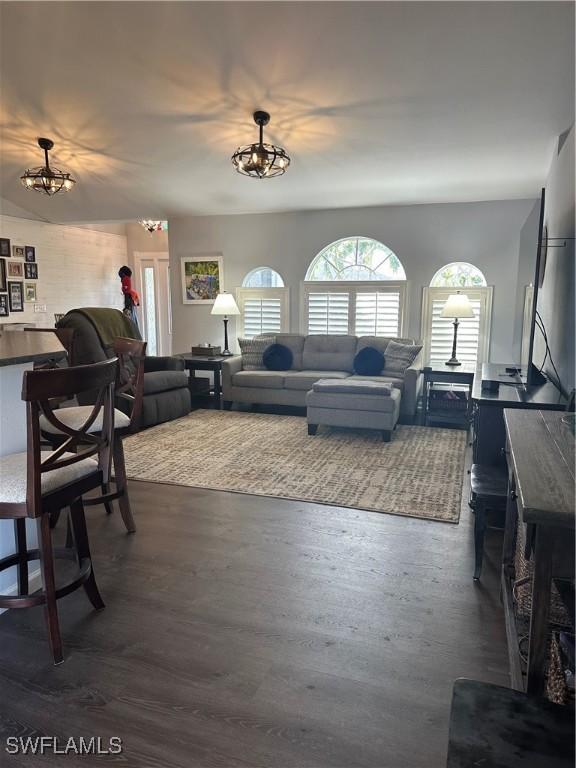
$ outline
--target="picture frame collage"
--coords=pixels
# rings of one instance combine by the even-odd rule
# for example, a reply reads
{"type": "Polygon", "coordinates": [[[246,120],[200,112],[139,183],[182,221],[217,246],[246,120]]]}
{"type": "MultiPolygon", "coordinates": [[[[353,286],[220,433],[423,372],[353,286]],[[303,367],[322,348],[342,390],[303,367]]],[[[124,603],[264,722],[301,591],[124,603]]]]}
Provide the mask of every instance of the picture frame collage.
{"type": "Polygon", "coordinates": [[[33,303],[37,301],[37,283],[32,281],[38,281],[38,265],[36,259],[36,247],[29,245],[18,245],[12,244],[10,238],[0,237],[0,317],[6,317],[13,313],[24,312],[25,303],[33,303]]]}

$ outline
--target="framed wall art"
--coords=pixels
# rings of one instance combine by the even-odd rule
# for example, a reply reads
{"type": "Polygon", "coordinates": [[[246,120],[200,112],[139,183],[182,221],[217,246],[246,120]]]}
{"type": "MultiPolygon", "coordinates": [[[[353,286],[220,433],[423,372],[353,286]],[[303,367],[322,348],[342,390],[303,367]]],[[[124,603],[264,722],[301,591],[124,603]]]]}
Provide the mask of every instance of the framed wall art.
{"type": "Polygon", "coordinates": [[[26,262],[24,265],[24,277],[29,280],[32,279],[38,279],[38,265],[35,263],[30,263],[26,262]]]}
{"type": "Polygon", "coordinates": [[[22,278],[24,275],[23,264],[20,262],[12,261],[8,261],[7,266],[7,274],[8,278],[22,278]]]}
{"type": "Polygon", "coordinates": [[[32,283],[26,282],[24,286],[24,301],[29,303],[37,301],[37,295],[36,284],[32,283]]]}
{"type": "Polygon", "coordinates": [[[8,281],[8,286],[9,306],[10,312],[24,312],[23,289],[23,282],[12,282],[8,281]]]}
{"type": "Polygon", "coordinates": [[[218,293],[223,292],[223,261],[221,255],[199,255],[197,256],[181,257],[181,268],[183,304],[210,304],[214,302],[218,293]]]}
{"type": "Polygon", "coordinates": [[[31,246],[25,246],[25,261],[31,263],[35,262],[36,260],[35,251],[35,247],[31,246]]]}
{"type": "Polygon", "coordinates": [[[8,294],[0,294],[0,317],[9,316],[9,311],[8,294]]]}
{"type": "Polygon", "coordinates": [[[12,247],[12,257],[15,258],[22,258],[22,260],[25,256],[25,251],[24,246],[20,246],[14,245],[12,247]]]}
{"type": "Polygon", "coordinates": [[[6,238],[0,238],[0,257],[10,257],[11,253],[11,246],[10,239],[6,238]]]}
{"type": "Polygon", "coordinates": [[[6,263],[5,259],[0,258],[0,292],[7,292],[6,271],[6,263]]]}

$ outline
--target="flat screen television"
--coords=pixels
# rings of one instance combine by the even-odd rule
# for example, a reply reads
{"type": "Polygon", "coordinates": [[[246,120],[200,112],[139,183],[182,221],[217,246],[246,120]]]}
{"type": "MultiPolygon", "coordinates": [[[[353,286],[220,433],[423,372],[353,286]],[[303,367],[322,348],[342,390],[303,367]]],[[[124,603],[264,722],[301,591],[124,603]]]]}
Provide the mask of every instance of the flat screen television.
{"type": "Polygon", "coordinates": [[[532,386],[545,383],[546,379],[534,362],[534,343],[538,320],[538,293],[541,282],[541,276],[545,267],[544,261],[547,243],[544,225],[545,199],[545,190],[543,187],[541,193],[535,264],[532,286],[528,288],[524,310],[524,317],[521,354],[521,368],[520,375],[523,383],[527,386],[532,386]]]}

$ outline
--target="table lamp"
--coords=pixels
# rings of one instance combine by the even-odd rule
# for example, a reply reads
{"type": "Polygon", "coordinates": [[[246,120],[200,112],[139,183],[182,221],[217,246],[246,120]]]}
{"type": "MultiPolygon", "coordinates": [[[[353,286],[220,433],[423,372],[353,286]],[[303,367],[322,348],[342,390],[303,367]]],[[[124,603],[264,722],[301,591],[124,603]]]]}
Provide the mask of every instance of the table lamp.
{"type": "Polygon", "coordinates": [[[457,335],[459,323],[459,318],[470,318],[474,317],[474,311],[467,295],[458,292],[449,296],[441,312],[441,317],[448,317],[454,319],[454,333],[451,359],[446,362],[446,365],[453,366],[458,366],[462,363],[456,358],[457,342],[457,335]]]}
{"type": "Polygon", "coordinates": [[[232,294],[226,292],[218,293],[210,314],[223,316],[224,328],[224,349],[221,354],[224,356],[229,356],[233,354],[228,348],[228,320],[231,315],[236,316],[241,314],[232,294]]]}

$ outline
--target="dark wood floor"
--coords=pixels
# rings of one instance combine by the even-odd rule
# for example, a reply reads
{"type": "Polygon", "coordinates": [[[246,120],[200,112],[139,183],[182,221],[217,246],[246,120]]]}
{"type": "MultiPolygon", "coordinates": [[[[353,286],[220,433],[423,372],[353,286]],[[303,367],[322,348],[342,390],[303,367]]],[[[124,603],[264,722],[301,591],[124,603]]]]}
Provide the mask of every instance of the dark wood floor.
{"type": "Polygon", "coordinates": [[[499,601],[496,574],[499,539],[491,535],[482,586],[474,586],[471,516],[465,504],[459,526],[310,504],[143,483],[131,483],[131,495],[139,527],[136,536],[126,536],[118,513],[109,518],[94,506],[88,512],[97,576],[107,607],[96,615],[81,591],[59,603],[67,661],[55,669],[49,661],[41,610],[13,611],[0,616],[0,766],[9,766],[109,764],[114,758],[18,757],[4,755],[4,740],[8,735],[121,736],[124,744],[121,766],[144,768],[242,767],[435,768],[444,766],[452,683],[461,676],[508,685],[503,617],[499,601]]]}

